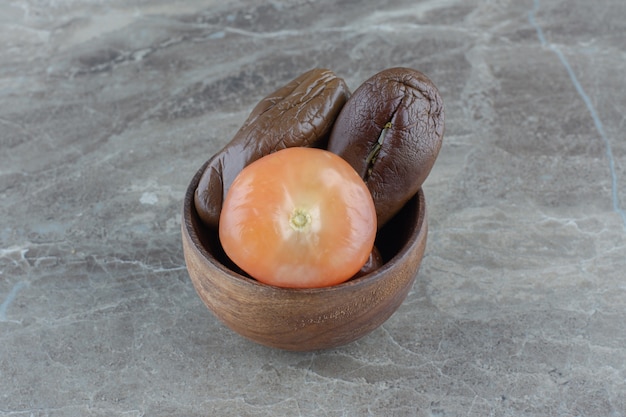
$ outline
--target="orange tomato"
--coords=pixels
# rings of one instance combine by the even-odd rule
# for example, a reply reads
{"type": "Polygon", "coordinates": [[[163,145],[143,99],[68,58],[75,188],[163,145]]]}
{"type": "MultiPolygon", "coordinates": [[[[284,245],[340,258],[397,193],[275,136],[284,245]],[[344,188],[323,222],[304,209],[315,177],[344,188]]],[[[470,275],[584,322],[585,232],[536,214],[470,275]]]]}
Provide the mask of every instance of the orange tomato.
{"type": "Polygon", "coordinates": [[[312,148],[294,147],[277,151],[254,162],[242,170],[231,185],[223,204],[219,226],[219,237],[225,252],[234,263],[260,282],[281,287],[310,288],[334,285],[348,280],[365,264],[372,250],[377,229],[375,208],[371,195],[364,182],[352,167],[340,157],[328,151],[312,148]]]}

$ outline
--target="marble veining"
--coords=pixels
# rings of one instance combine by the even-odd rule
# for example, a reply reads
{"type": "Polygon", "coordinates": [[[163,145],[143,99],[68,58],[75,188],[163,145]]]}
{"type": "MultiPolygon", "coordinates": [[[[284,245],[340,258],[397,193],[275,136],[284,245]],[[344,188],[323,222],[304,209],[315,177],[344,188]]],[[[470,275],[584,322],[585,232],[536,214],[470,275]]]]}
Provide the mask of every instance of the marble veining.
{"type": "Polygon", "coordinates": [[[543,46],[547,46],[554,51],[565,68],[573,83],[577,91],[587,107],[592,118],[596,129],[605,144],[611,179],[611,186],[613,205],[614,210],[621,216],[624,226],[626,232],[626,212],[621,208],[620,199],[618,195],[618,181],[612,149],[610,141],[606,134],[601,120],[591,100],[578,80],[574,71],[565,56],[558,47],[547,42],[542,30],[536,21],[535,16],[539,9],[540,5],[540,0],[534,0],[534,4],[533,8],[529,13],[529,21],[536,29],[538,38],[543,46]]]}
{"type": "Polygon", "coordinates": [[[287,0],[177,1],[18,0],[0,3],[0,334],[0,417],[87,416],[626,416],[626,211],[626,142],[622,139],[626,116],[626,3],[620,0],[424,1],[287,0]],[[233,333],[208,312],[193,289],[185,268],[180,237],[182,197],[197,168],[229,140],[261,97],[312,67],[330,67],[353,89],[376,72],[391,66],[411,66],[427,74],[439,87],[446,106],[446,133],[439,159],[424,186],[430,231],[425,256],[414,286],[399,310],[380,328],[352,344],[328,351],[293,353],[258,346],[233,333]]]}

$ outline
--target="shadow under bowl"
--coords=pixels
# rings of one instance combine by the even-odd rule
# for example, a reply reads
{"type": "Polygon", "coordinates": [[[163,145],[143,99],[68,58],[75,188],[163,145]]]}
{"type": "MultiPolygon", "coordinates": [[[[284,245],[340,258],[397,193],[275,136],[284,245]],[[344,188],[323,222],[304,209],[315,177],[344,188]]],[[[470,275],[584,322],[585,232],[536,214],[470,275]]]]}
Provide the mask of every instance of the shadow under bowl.
{"type": "Polygon", "coordinates": [[[425,200],[422,188],[397,215],[378,231],[376,245],[383,257],[384,265],[375,271],[335,286],[311,289],[291,289],[266,285],[239,273],[237,268],[225,254],[219,242],[217,230],[206,227],[197,215],[194,204],[194,193],[203,171],[204,165],[190,182],[184,198],[182,220],[182,238],[184,255],[189,275],[196,291],[209,310],[233,331],[262,345],[293,351],[309,351],[337,347],[355,341],[380,326],[393,314],[405,299],[413,284],[425,250],[427,237],[427,224],[425,200]]]}

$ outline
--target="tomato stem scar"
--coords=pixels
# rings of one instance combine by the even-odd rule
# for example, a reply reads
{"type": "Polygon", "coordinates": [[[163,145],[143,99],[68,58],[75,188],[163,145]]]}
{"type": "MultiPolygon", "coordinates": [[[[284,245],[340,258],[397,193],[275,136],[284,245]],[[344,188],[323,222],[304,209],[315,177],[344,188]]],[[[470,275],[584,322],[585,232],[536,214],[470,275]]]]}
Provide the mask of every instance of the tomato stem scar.
{"type": "Polygon", "coordinates": [[[384,126],[383,130],[381,132],[377,141],[372,149],[369,153],[366,159],[366,164],[369,166],[367,174],[368,178],[371,173],[373,168],[373,164],[375,161],[377,156],[381,149],[386,135],[388,131],[392,126],[392,122],[387,122],[384,126]]]}
{"type": "Polygon", "coordinates": [[[311,222],[311,215],[305,210],[300,208],[296,208],[292,213],[289,220],[289,223],[292,228],[297,231],[301,231],[307,227],[311,222]]]}

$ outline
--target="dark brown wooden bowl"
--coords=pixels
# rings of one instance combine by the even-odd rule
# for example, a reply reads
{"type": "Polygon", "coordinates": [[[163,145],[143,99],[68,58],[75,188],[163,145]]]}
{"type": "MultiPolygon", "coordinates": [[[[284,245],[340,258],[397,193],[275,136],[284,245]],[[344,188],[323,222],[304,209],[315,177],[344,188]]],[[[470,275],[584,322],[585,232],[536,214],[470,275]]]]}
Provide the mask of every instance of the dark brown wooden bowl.
{"type": "Polygon", "coordinates": [[[427,237],[427,225],[425,199],[422,189],[408,202],[402,210],[378,232],[376,243],[385,261],[383,266],[371,273],[335,286],[315,289],[288,289],[266,285],[240,274],[222,250],[216,230],[209,229],[200,221],[193,203],[194,193],[204,168],[203,166],[193,178],[185,194],[183,209],[182,236],[184,255],[189,275],[198,294],[210,311],[230,328],[241,335],[263,345],[294,351],[307,351],[336,347],[356,340],[380,326],[394,313],[406,297],[413,284],[424,253],[427,237]]]}

